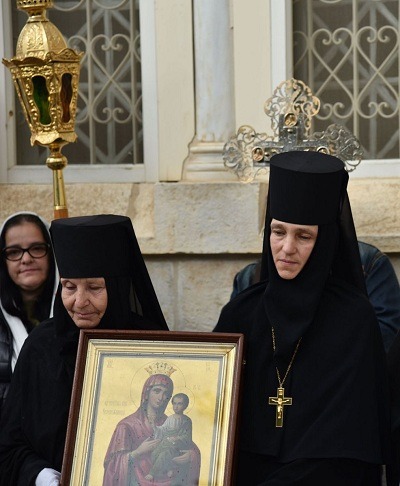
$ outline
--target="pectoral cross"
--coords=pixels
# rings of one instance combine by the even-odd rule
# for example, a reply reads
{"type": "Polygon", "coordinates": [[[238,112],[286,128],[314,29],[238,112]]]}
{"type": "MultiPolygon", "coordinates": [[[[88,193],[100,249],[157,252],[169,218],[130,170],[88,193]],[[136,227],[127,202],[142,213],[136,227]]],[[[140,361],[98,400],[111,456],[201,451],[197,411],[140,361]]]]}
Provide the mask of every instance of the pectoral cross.
{"type": "Polygon", "coordinates": [[[284,388],[278,386],[277,391],[277,397],[269,397],[269,405],[276,405],[276,427],[283,427],[283,418],[284,406],[288,405],[292,405],[292,397],[284,397],[284,388]]]}

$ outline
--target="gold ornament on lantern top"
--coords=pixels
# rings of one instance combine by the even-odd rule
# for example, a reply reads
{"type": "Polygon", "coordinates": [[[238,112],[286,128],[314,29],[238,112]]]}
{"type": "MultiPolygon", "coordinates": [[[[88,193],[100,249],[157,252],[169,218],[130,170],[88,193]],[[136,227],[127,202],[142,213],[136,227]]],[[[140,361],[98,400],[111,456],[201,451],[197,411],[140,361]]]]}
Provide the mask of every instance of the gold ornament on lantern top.
{"type": "Polygon", "coordinates": [[[83,54],[68,48],[65,39],[56,26],[47,19],[46,9],[53,7],[53,0],[17,0],[17,8],[26,12],[29,17],[18,38],[15,57],[11,59],[3,59],[3,63],[10,69],[15,87],[27,122],[31,132],[31,145],[41,145],[49,148],[50,154],[46,161],[46,165],[53,171],[54,209],[55,218],[68,217],[62,169],[67,165],[67,159],[60,151],[65,144],[76,141],[75,124],[80,66],[80,61],[83,54]]]}

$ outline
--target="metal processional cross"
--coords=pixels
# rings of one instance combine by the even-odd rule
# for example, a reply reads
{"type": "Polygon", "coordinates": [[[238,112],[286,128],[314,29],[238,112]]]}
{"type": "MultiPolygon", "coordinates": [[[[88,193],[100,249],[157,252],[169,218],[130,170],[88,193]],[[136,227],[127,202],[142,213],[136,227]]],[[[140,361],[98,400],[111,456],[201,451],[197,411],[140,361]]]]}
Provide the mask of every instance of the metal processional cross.
{"type": "Polygon", "coordinates": [[[347,171],[352,171],[361,162],[362,152],[358,139],[343,126],[336,124],[329,125],[325,131],[310,134],[312,118],[320,111],[320,100],[312,94],[311,90],[304,82],[292,78],[281,83],[275,90],[273,96],[266,101],[264,108],[266,114],[271,120],[271,128],[274,134],[258,133],[250,126],[246,125],[240,127],[235,135],[225,144],[223,152],[224,163],[228,170],[235,172],[239,179],[246,182],[254,180],[257,175],[267,172],[270,158],[277,153],[298,150],[308,150],[317,151],[334,155],[343,161],[347,171]]]}

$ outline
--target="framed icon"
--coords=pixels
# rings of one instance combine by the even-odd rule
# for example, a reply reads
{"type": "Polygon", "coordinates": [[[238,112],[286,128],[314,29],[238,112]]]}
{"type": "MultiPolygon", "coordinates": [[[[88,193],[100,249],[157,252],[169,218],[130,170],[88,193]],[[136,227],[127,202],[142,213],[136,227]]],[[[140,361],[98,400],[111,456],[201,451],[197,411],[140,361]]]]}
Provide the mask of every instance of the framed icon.
{"type": "Polygon", "coordinates": [[[233,483],[235,456],[235,441],[239,409],[239,398],[243,361],[243,336],[239,334],[207,333],[163,331],[133,331],[81,330],[61,480],[61,485],[92,485],[167,486],[182,485],[227,486],[233,483]]]}

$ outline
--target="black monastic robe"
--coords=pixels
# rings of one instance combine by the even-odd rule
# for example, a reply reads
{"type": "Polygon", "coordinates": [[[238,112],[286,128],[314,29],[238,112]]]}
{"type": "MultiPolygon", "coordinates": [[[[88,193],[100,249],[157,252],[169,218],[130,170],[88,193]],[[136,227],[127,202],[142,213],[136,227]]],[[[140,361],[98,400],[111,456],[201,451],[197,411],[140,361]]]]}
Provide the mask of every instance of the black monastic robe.
{"type": "MultiPolygon", "coordinates": [[[[389,417],[385,356],[379,328],[372,307],[363,293],[345,282],[331,278],[326,285],[313,322],[303,337],[284,384],[285,396],[292,398],[292,405],[284,406],[283,428],[275,427],[277,406],[269,404],[269,397],[277,397],[278,382],[273,351],[271,326],[266,313],[264,295],[266,283],[260,283],[249,288],[224,307],[215,331],[244,333],[245,338],[246,360],[243,390],[239,447],[239,477],[237,485],[325,485],[329,484],[359,486],[380,485],[380,464],[384,464],[387,458],[389,417]],[[258,470],[253,477],[252,468],[258,470]]],[[[288,363],[278,363],[281,379],[285,374],[288,363]]]]}

